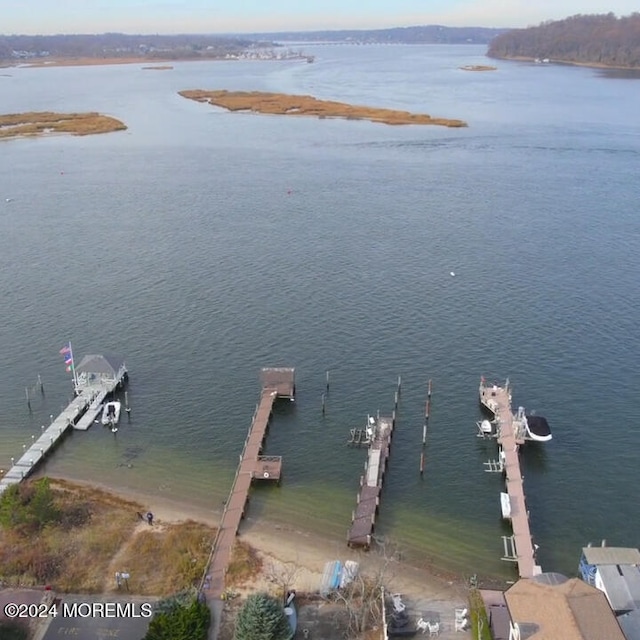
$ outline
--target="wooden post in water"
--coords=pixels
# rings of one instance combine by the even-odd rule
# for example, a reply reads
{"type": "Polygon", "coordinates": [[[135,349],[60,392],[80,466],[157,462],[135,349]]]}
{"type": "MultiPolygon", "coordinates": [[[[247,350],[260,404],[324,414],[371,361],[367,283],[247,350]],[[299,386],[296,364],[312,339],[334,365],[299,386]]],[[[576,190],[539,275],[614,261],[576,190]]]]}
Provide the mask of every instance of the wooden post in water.
{"type": "Polygon", "coordinates": [[[29,388],[27,387],[25,387],[25,391],[26,395],[27,403],[29,411],[30,413],[31,411],[30,397],[29,388]]]}
{"type": "Polygon", "coordinates": [[[330,372],[328,369],[326,372],[326,393],[330,392],[329,391],[330,383],[330,372]]]}
{"type": "Polygon", "coordinates": [[[125,391],[124,395],[125,403],[125,411],[128,413],[126,414],[130,414],[131,409],[129,405],[128,395],[128,391],[125,391]]]}
{"type": "Polygon", "coordinates": [[[421,476],[423,476],[424,470],[424,451],[422,451],[420,457],[420,472],[421,476]]]}
{"type": "Polygon", "coordinates": [[[395,393],[394,404],[394,408],[397,409],[398,405],[399,397],[399,393],[397,390],[395,393]]]}
{"type": "Polygon", "coordinates": [[[425,424],[423,426],[423,435],[422,442],[423,448],[426,444],[427,426],[426,421],[425,424]]]}
{"type": "Polygon", "coordinates": [[[398,378],[397,387],[397,392],[399,396],[401,393],[401,377],[399,374],[398,378]]]}
{"type": "Polygon", "coordinates": [[[44,386],[40,375],[39,373],[37,378],[38,380],[38,384],[40,388],[41,395],[45,396],[44,386]]]}
{"type": "Polygon", "coordinates": [[[325,407],[326,397],[326,393],[323,393],[322,396],[322,414],[324,417],[325,413],[325,407]]]}

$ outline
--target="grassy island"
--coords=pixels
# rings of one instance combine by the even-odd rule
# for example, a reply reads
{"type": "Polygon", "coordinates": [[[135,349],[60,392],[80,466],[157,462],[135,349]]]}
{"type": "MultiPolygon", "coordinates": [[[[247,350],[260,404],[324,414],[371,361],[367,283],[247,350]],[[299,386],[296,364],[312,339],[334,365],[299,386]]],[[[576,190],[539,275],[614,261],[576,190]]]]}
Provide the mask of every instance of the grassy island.
{"type": "Polygon", "coordinates": [[[94,112],[86,113],[71,113],[67,114],[50,112],[26,112],[28,113],[0,115],[0,139],[51,134],[90,135],[127,129],[126,125],[117,119],[94,112]]]}
{"type": "Polygon", "coordinates": [[[497,67],[488,65],[467,65],[460,67],[461,70],[470,71],[492,71],[497,70],[497,67]]]}
{"type": "Polygon", "coordinates": [[[455,119],[435,118],[427,114],[418,114],[390,109],[351,105],[335,101],[320,100],[310,96],[293,95],[263,92],[247,92],[220,90],[188,90],[178,92],[183,97],[225,108],[231,111],[250,111],[259,113],[295,116],[314,116],[320,118],[342,118],[352,120],[364,120],[392,125],[424,124],[452,127],[467,127],[466,122],[455,119]]]}

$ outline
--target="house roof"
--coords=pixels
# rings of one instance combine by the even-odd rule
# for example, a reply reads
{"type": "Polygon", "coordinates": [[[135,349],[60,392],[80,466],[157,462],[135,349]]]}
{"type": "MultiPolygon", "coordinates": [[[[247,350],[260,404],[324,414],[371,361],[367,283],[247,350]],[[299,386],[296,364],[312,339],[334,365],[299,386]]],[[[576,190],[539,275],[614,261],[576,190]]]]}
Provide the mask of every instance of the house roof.
{"type": "Polygon", "coordinates": [[[77,374],[85,373],[104,374],[116,377],[115,376],[120,368],[124,363],[123,359],[114,356],[94,355],[85,355],[80,362],[75,368],[77,374]]]}
{"type": "Polygon", "coordinates": [[[618,621],[623,630],[624,633],[627,640],[640,640],[640,610],[636,610],[618,617],[618,621]]]}
{"type": "Polygon", "coordinates": [[[521,629],[521,640],[594,640],[626,640],[603,592],[576,578],[572,578],[561,584],[552,585],[528,579],[521,579],[504,594],[512,621],[518,623],[521,629]]]}
{"type": "Polygon", "coordinates": [[[597,546],[595,547],[586,547],[582,549],[585,558],[588,564],[595,565],[610,564],[614,565],[631,564],[635,564],[640,565],[640,551],[636,548],[610,547],[605,547],[597,546]]]}
{"type": "Polygon", "coordinates": [[[605,592],[612,609],[617,612],[622,612],[640,608],[640,568],[635,565],[598,565],[597,570],[605,592]]]}

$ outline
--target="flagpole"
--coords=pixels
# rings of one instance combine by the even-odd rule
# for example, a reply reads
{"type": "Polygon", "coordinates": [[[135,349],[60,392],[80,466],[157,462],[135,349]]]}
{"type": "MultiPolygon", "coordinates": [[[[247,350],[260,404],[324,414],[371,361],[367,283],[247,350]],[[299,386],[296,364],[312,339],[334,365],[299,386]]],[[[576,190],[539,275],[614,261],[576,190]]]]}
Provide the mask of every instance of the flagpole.
{"type": "Polygon", "coordinates": [[[71,358],[71,367],[73,380],[74,390],[76,394],[78,391],[78,382],[76,373],[75,368],[75,362],[73,354],[72,345],[70,340],[68,344],[69,348],[69,354],[71,358]]]}

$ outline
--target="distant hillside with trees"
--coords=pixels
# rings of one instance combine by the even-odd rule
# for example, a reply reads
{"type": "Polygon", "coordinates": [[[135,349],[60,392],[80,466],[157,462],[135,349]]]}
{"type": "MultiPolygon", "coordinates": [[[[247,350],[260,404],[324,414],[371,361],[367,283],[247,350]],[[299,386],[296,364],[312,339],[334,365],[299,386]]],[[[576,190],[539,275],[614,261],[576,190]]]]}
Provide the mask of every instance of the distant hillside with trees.
{"type": "Polygon", "coordinates": [[[294,32],[279,32],[247,34],[247,37],[264,39],[282,42],[328,42],[362,44],[487,44],[499,34],[505,32],[506,29],[478,27],[447,27],[439,25],[427,25],[423,26],[398,27],[382,29],[360,30],[333,30],[294,32]]]}
{"type": "Polygon", "coordinates": [[[640,13],[635,12],[629,16],[617,18],[613,13],[593,15],[577,15],[558,21],[549,21],[534,27],[512,30],[497,36],[491,43],[487,53],[489,57],[505,59],[548,59],[553,61],[620,68],[640,68],[640,13]]]}

